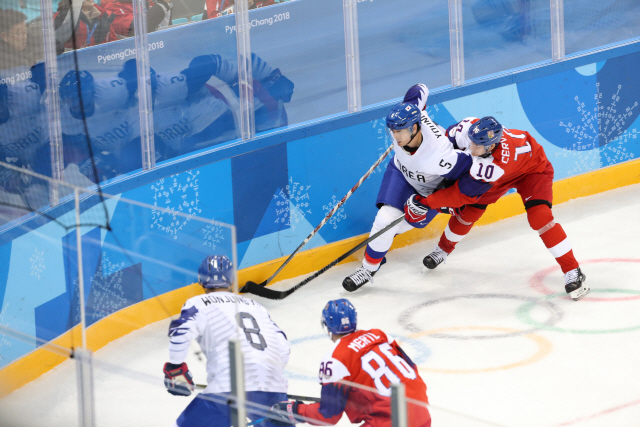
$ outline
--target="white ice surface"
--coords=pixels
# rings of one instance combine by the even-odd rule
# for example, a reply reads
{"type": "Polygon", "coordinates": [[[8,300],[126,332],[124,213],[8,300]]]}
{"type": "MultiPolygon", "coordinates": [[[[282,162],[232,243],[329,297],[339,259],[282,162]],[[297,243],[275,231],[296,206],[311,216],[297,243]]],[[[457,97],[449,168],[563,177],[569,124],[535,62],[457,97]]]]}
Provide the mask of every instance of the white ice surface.
{"type": "MultiPolygon", "coordinates": [[[[289,394],[320,395],[316,380],[319,360],[332,343],[321,335],[319,320],[322,308],[329,299],[348,297],[358,310],[360,329],[379,328],[395,336],[418,365],[428,388],[434,427],[455,426],[640,426],[640,184],[561,204],[554,208],[554,216],[567,233],[593,292],[578,303],[565,297],[561,272],[535,232],[530,229],[524,215],[473,230],[444,265],[421,275],[421,260],[434,246],[433,240],[391,252],[385,265],[375,277],[375,282],[350,295],[341,288],[341,280],[359,265],[352,263],[333,268],[282,301],[261,300],[292,342],[292,354],[287,370],[290,379],[289,394]],[[558,295],[550,300],[554,307],[542,305],[546,296],[530,286],[535,275],[549,268],[554,269],[539,282],[558,295]],[[532,330],[531,322],[558,322],[551,328],[532,330]],[[511,334],[506,337],[478,339],[480,335],[511,334]],[[454,337],[433,337],[434,333],[449,334],[454,337]]],[[[191,399],[168,395],[162,384],[162,366],[168,359],[167,319],[129,334],[96,352],[95,394],[97,426],[170,426],[191,399]],[[114,372],[115,367],[125,369],[124,376],[114,372]]],[[[73,426],[78,424],[75,365],[70,360],[0,400],[0,426],[73,426]]],[[[206,380],[204,365],[192,351],[188,363],[198,384],[206,380]]],[[[301,277],[276,284],[274,289],[285,289],[301,281],[301,277]]],[[[345,415],[338,425],[350,425],[345,415]]]]}

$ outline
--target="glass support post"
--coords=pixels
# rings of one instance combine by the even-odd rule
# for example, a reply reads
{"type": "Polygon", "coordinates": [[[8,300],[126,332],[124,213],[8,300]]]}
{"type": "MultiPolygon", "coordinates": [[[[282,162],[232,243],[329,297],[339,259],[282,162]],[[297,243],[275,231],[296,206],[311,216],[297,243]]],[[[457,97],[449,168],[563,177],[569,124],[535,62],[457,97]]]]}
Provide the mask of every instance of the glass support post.
{"type": "Polygon", "coordinates": [[[452,86],[459,86],[465,83],[464,47],[463,36],[462,0],[449,0],[449,21],[450,43],[451,77],[451,82],[452,86]]]}
{"type": "Polygon", "coordinates": [[[248,0],[236,0],[235,5],[235,18],[237,38],[238,74],[241,136],[242,140],[246,140],[255,136],[255,126],[254,105],[253,86],[252,65],[250,35],[249,13],[248,0]]]}
{"type": "Polygon", "coordinates": [[[244,368],[241,348],[241,344],[239,340],[229,340],[229,347],[230,368],[231,380],[231,398],[235,400],[235,405],[231,405],[231,411],[232,425],[239,427],[246,427],[246,398],[244,380],[244,368]]]}
{"type": "Polygon", "coordinates": [[[361,93],[360,66],[358,25],[357,8],[357,0],[343,0],[344,22],[345,44],[346,66],[346,72],[348,111],[350,113],[356,112],[362,110],[361,93]]]}
{"type": "Polygon", "coordinates": [[[391,403],[392,427],[407,427],[407,404],[405,394],[405,389],[404,384],[400,383],[395,384],[391,384],[391,403]]]}
{"type": "Polygon", "coordinates": [[[550,8],[551,14],[551,32],[552,54],[552,61],[560,61],[564,59],[565,55],[564,24],[564,13],[563,0],[551,0],[550,8]]]}
{"type": "MultiPolygon", "coordinates": [[[[52,172],[52,178],[57,181],[63,181],[64,177],[63,148],[61,127],[60,104],[58,85],[58,69],[57,62],[55,34],[53,26],[53,14],[51,0],[40,0],[42,17],[43,29],[44,63],[45,68],[46,94],[45,101],[48,123],[50,147],[50,153],[52,172]]],[[[57,205],[59,198],[57,185],[50,185],[50,202],[51,206],[57,205]]]]}
{"type": "Polygon", "coordinates": [[[150,66],[148,50],[147,33],[147,13],[146,2],[143,0],[133,0],[135,45],[136,47],[136,63],[138,87],[138,94],[140,125],[142,160],[142,169],[147,170],[152,169],[155,165],[155,151],[153,121],[153,106],[150,73],[150,66]]]}
{"type": "Polygon", "coordinates": [[[75,206],[76,234],[78,273],[78,285],[79,289],[78,291],[80,310],[80,322],[82,342],[82,348],[86,350],[86,324],[85,309],[84,286],[83,274],[82,251],[82,247],[80,223],[80,211],[79,190],[74,188],[75,206]]]}
{"type": "Polygon", "coordinates": [[[95,411],[94,398],[93,375],[92,352],[85,349],[76,349],[73,353],[73,357],[76,363],[77,385],[78,386],[79,426],[84,427],[91,427],[95,426],[95,411]]]}

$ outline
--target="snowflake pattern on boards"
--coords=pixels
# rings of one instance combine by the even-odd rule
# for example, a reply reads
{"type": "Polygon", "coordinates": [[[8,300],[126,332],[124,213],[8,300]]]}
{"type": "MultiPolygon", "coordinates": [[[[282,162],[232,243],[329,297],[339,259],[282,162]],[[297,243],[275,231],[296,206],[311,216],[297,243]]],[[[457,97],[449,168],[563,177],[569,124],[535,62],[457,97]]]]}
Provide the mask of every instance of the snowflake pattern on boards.
{"type": "Polygon", "coordinates": [[[110,314],[118,310],[127,305],[128,301],[125,297],[125,293],[122,283],[125,262],[113,263],[108,259],[106,252],[103,252],[103,259],[94,276],[91,292],[93,297],[90,309],[96,317],[101,318],[110,314]]]}
{"type": "Polygon", "coordinates": [[[204,239],[203,246],[207,246],[212,250],[216,249],[217,245],[221,243],[224,239],[225,241],[223,227],[216,224],[207,224],[202,230],[204,234],[204,239]]]}
{"type": "Polygon", "coordinates": [[[629,140],[637,138],[638,134],[637,128],[624,130],[626,120],[631,118],[638,105],[637,101],[632,105],[621,112],[617,110],[623,85],[618,85],[616,93],[611,94],[611,97],[604,97],[600,90],[600,83],[596,83],[597,91],[594,97],[597,104],[592,111],[586,108],[585,103],[580,101],[578,96],[573,97],[577,104],[577,111],[582,115],[581,124],[559,122],[559,126],[565,128],[566,133],[570,134],[576,140],[569,149],[564,148],[561,153],[556,153],[555,157],[576,157],[576,163],[568,172],[569,176],[585,172],[634,158],[634,153],[628,153],[624,146],[629,140]],[[605,102],[608,98],[610,104],[605,107],[605,102]],[[583,151],[594,150],[588,153],[583,151]],[[606,159],[606,164],[602,159],[606,159]]]}
{"type": "Polygon", "coordinates": [[[291,230],[295,230],[295,224],[299,223],[306,215],[312,213],[309,204],[310,197],[308,191],[312,185],[303,185],[293,181],[293,177],[289,177],[289,182],[285,188],[273,196],[276,200],[276,213],[277,217],[275,222],[289,226],[291,230]],[[296,208],[291,213],[290,203],[296,208]]]}
{"type": "MultiPolygon", "coordinates": [[[[375,132],[376,138],[376,144],[378,153],[378,157],[380,157],[392,143],[392,141],[387,131],[386,122],[386,118],[381,119],[377,119],[372,122],[372,126],[375,132]]],[[[373,175],[377,173],[385,173],[387,165],[389,161],[392,156],[391,152],[378,166],[370,175],[373,175]]]]}
{"type": "MultiPolygon", "coordinates": [[[[199,190],[198,179],[199,171],[189,171],[161,179],[150,187],[154,192],[154,200],[153,205],[159,207],[189,215],[199,215],[202,211],[199,207],[199,190]]],[[[152,221],[150,228],[156,228],[168,234],[173,235],[174,239],[177,239],[177,235],[190,221],[190,217],[179,216],[169,213],[157,210],[153,210],[151,215],[152,221]]]]}
{"type": "Polygon", "coordinates": [[[33,254],[30,258],[31,266],[31,276],[35,276],[38,280],[41,278],[41,274],[46,268],[44,260],[44,251],[40,251],[36,246],[33,254]]]}
{"type": "MultiPolygon", "coordinates": [[[[346,214],[344,212],[344,207],[340,207],[333,215],[328,222],[336,230],[339,222],[347,218],[346,214]]],[[[328,214],[340,201],[336,197],[335,195],[332,195],[332,201],[322,207],[323,211],[324,211],[328,214]]]]}
{"type": "MultiPolygon", "coordinates": [[[[4,349],[9,350],[12,344],[8,339],[5,334],[0,334],[0,360],[6,360],[2,353],[4,349]]],[[[7,308],[10,306],[8,302],[4,307],[0,307],[0,324],[7,326],[9,326],[5,318],[4,320],[4,315],[8,312],[7,308]]]]}

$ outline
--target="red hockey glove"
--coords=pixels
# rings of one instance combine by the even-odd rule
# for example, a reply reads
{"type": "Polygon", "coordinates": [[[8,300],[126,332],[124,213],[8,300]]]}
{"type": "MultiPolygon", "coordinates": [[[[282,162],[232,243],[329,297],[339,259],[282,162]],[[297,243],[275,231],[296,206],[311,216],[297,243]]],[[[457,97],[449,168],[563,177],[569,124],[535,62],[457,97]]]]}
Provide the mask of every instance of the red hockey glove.
{"type": "Polygon", "coordinates": [[[411,224],[418,223],[425,220],[427,214],[429,210],[429,207],[422,203],[426,198],[416,194],[413,194],[407,201],[404,208],[405,216],[405,220],[411,224]]]}
{"type": "Polygon", "coordinates": [[[298,415],[297,408],[301,401],[283,401],[273,405],[267,415],[271,423],[278,426],[289,426],[306,422],[298,415]]]}
{"type": "Polygon", "coordinates": [[[165,375],[164,384],[170,394],[181,396],[189,396],[195,387],[192,375],[188,369],[186,362],[178,365],[167,362],[164,366],[163,371],[165,375]]]}

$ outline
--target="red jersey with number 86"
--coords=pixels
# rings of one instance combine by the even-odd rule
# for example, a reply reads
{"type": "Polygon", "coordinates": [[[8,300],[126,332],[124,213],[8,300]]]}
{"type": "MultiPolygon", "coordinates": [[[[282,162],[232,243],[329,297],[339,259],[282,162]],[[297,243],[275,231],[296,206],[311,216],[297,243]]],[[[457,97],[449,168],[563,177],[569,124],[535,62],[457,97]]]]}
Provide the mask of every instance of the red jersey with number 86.
{"type": "Polygon", "coordinates": [[[409,403],[407,410],[409,427],[427,427],[431,425],[431,418],[426,405],[428,401],[425,384],[418,372],[417,367],[393,339],[388,338],[384,332],[378,329],[362,331],[356,331],[338,340],[330,351],[325,354],[320,365],[319,380],[323,387],[322,402],[311,405],[299,405],[298,411],[300,415],[327,423],[334,424],[340,419],[342,406],[352,423],[366,422],[362,426],[381,427],[391,427],[391,383],[404,383],[406,397],[420,402],[421,404],[409,403]],[[348,387],[345,403],[336,408],[336,398],[327,403],[325,387],[348,387]],[[348,384],[353,383],[363,386],[362,388],[348,384]],[[334,415],[328,418],[322,413],[334,415]]]}

